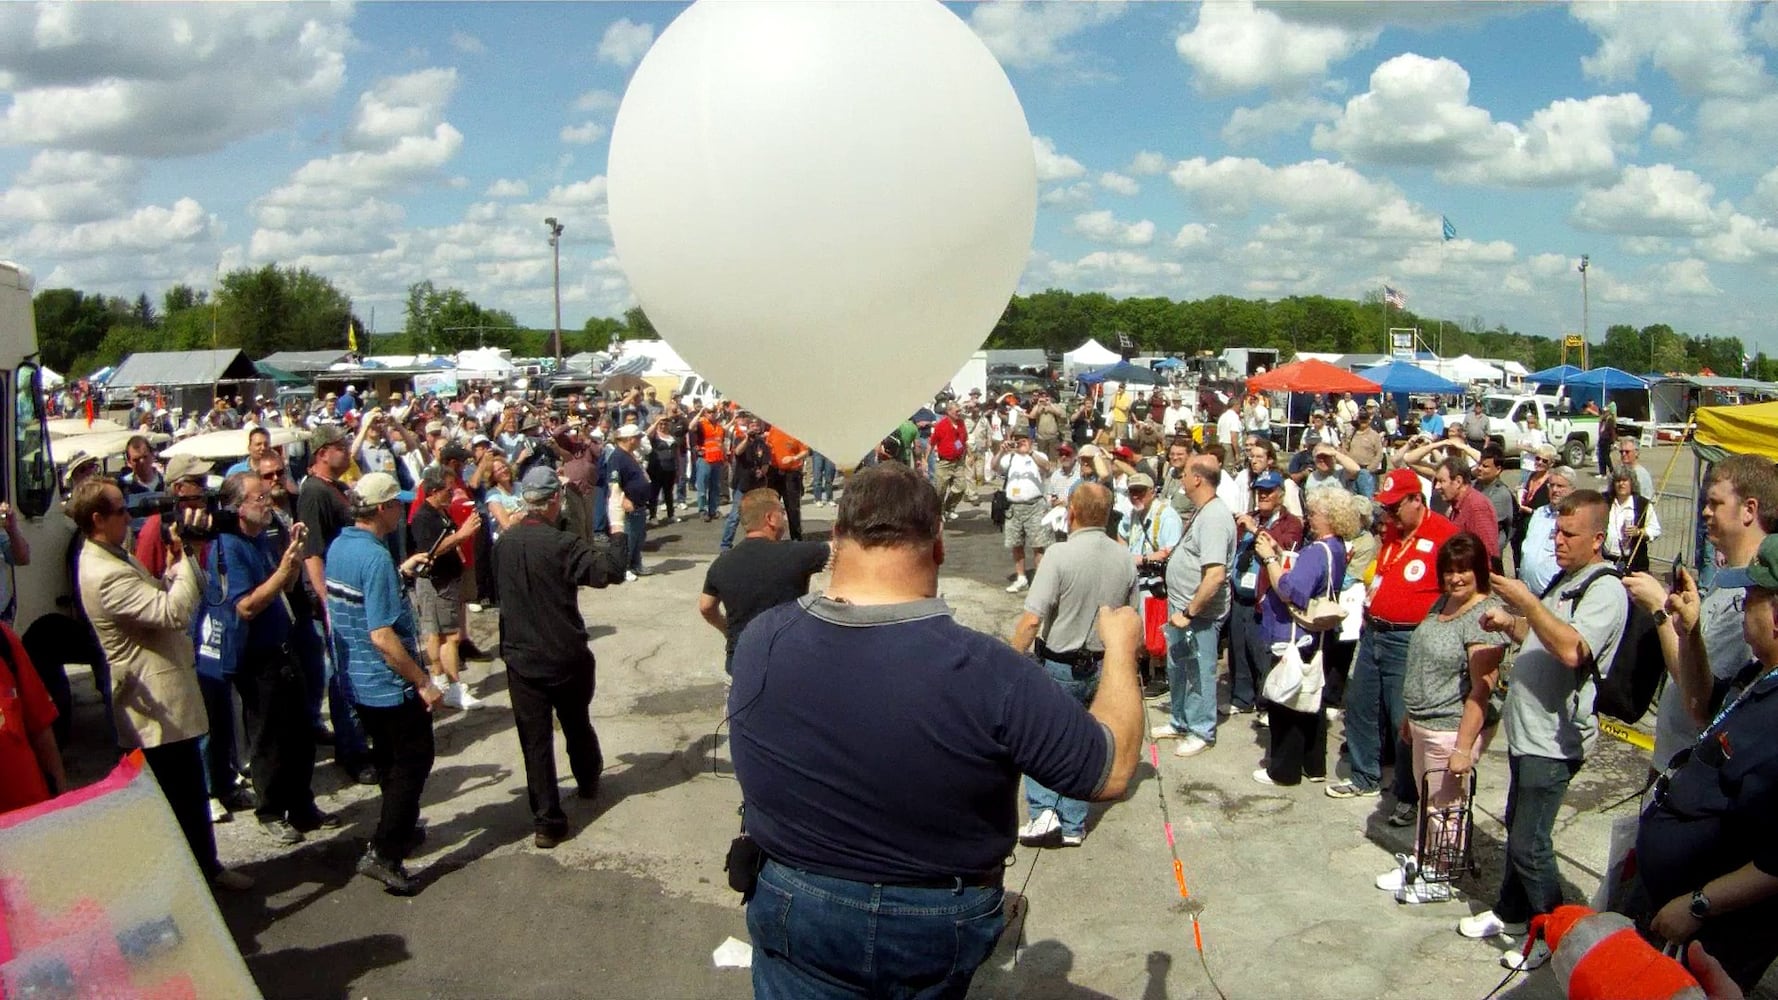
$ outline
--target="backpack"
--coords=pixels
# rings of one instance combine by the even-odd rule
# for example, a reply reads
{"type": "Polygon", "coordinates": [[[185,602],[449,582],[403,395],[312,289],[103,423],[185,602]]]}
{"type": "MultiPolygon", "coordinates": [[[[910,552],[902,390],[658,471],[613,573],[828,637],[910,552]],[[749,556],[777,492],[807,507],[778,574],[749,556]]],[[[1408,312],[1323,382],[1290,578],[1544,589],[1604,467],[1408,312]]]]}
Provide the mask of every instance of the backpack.
{"type": "MultiPolygon", "coordinates": [[[[1647,712],[1666,670],[1657,624],[1651,613],[1637,605],[1625,590],[1623,598],[1628,607],[1624,628],[1614,657],[1603,671],[1596,661],[1591,671],[1597,685],[1595,711],[1627,723],[1636,723],[1647,712]]],[[[1571,614],[1595,582],[1606,577],[1621,582],[1621,573],[1608,569],[1593,575],[1574,590],[1565,592],[1560,596],[1571,600],[1571,614]]],[[[1544,594],[1552,593],[1567,580],[1565,574],[1551,583],[1544,594]]]]}

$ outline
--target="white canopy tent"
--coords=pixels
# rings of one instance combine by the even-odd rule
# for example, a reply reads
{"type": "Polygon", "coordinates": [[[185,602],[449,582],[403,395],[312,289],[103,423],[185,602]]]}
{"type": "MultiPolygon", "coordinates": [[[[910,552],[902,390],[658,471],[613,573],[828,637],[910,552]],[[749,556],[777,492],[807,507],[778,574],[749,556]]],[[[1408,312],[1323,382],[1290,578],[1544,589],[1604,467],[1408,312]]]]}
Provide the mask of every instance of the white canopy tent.
{"type": "Polygon", "coordinates": [[[681,376],[697,373],[665,340],[621,341],[616,345],[619,351],[616,365],[625,366],[639,358],[646,359],[646,367],[638,374],[649,375],[672,375],[681,376]]]}
{"type": "Polygon", "coordinates": [[[1481,381],[1501,383],[1505,381],[1505,374],[1501,369],[1466,354],[1453,358],[1414,362],[1420,367],[1450,380],[1464,383],[1481,381]]]}
{"type": "Polygon", "coordinates": [[[1089,338],[1085,343],[1063,355],[1063,369],[1065,374],[1084,369],[1098,368],[1117,363],[1122,360],[1122,356],[1098,343],[1095,339],[1089,338]]]}
{"type": "Polygon", "coordinates": [[[466,350],[459,353],[456,358],[458,378],[463,381],[476,380],[504,380],[510,378],[514,370],[513,363],[496,348],[466,350]]]}

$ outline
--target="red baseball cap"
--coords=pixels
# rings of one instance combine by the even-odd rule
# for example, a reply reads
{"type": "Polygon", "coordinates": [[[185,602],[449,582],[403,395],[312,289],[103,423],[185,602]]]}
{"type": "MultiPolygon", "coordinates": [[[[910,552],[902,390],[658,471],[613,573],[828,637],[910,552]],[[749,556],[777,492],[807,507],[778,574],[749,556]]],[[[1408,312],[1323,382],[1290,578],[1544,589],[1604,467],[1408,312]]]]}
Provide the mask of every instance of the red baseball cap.
{"type": "Polygon", "coordinates": [[[1418,496],[1422,493],[1420,477],[1411,469],[1399,468],[1390,472],[1385,478],[1381,487],[1374,497],[1376,503],[1386,507],[1394,505],[1410,495],[1418,496]]]}

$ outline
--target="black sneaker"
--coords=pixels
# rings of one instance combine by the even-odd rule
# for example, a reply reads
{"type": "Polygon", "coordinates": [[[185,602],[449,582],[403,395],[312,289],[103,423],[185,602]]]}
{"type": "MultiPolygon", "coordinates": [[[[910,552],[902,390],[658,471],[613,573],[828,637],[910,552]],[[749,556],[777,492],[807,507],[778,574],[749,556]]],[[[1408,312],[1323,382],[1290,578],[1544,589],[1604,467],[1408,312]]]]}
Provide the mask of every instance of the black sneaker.
{"type": "Polygon", "coordinates": [[[262,818],[259,822],[262,833],[275,842],[282,845],[294,845],[302,842],[304,838],[302,833],[291,824],[280,818],[262,818]]]}
{"type": "Polygon", "coordinates": [[[538,849],[549,850],[559,845],[567,836],[567,828],[539,828],[534,834],[533,843],[538,849]]]}
{"type": "Polygon", "coordinates": [[[380,771],[372,764],[343,761],[338,764],[352,782],[364,785],[379,785],[381,778],[380,771]]]}
{"type": "Polygon", "coordinates": [[[413,831],[407,842],[407,854],[411,856],[425,843],[427,836],[427,826],[423,819],[417,821],[413,831]]]}
{"type": "Polygon", "coordinates": [[[417,894],[420,885],[406,870],[402,862],[385,859],[372,847],[361,857],[356,866],[356,872],[383,883],[387,891],[395,895],[410,896],[417,894]]]}
{"type": "Polygon", "coordinates": [[[590,800],[595,799],[598,793],[599,783],[596,781],[591,784],[583,784],[577,787],[577,797],[584,800],[590,800]]]}
{"type": "Polygon", "coordinates": [[[256,796],[251,789],[243,786],[237,786],[219,797],[221,804],[230,811],[250,811],[256,808],[257,804],[256,796]]]}
{"type": "Polygon", "coordinates": [[[315,743],[319,746],[334,746],[335,738],[333,731],[324,725],[313,729],[313,738],[315,743]]]}
{"type": "Polygon", "coordinates": [[[306,814],[294,813],[290,816],[290,825],[297,830],[305,833],[323,829],[328,830],[340,829],[342,822],[338,815],[315,808],[306,814]]]}

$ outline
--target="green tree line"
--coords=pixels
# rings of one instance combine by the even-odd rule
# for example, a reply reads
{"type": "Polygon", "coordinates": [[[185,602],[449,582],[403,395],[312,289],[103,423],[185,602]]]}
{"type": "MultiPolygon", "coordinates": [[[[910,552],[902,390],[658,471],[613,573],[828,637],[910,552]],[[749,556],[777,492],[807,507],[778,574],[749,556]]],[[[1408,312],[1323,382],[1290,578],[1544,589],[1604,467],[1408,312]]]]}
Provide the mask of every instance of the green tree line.
{"type": "MultiPolygon", "coordinates": [[[[518,357],[552,355],[552,330],[521,327],[511,312],[479,304],[464,290],[423,281],[408,287],[402,324],[395,332],[372,336],[347,297],[326,278],[305,268],[266,266],[230,271],[213,294],[180,283],[164,291],[159,306],[144,293],[133,301],[66,288],[45,289],[35,296],[35,316],[42,359],[51,368],[78,377],[140,351],[175,351],[237,346],[256,359],[280,350],[346,349],[349,326],[363,354],[449,353],[480,346],[510,349],[518,357]]],[[[1012,298],[984,345],[990,348],[1039,348],[1062,353],[1093,337],[1114,348],[1125,333],[1141,351],[1183,355],[1235,346],[1278,348],[1286,358],[1297,351],[1383,354],[1389,351],[1382,304],[1374,293],[1362,301],[1313,295],[1261,301],[1222,295],[1187,302],[1159,297],[1114,298],[1108,295],[1052,289],[1012,298]]],[[[1740,338],[1676,331],[1664,322],[1646,326],[1612,325],[1590,351],[1591,366],[1611,365],[1638,374],[1652,371],[1741,375],[1744,346],[1740,338]]],[[[1388,327],[1418,327],[1423,344],[1447,357],[1462,354],[1519,362],[1534,371],[1561,363],[1559,340],[1486,324],[1479,316],[1462,320],[1391,309],[1388,327]]],[[[563,354],[602,349],[619,340],[657,336],[643,309],[633,307],[620,318],[596,316],[561,334],[563,354]]],[[[1758,377],[1778,380],[1778,364],[1760,353],[1750,370],[1758,377]]]]}

